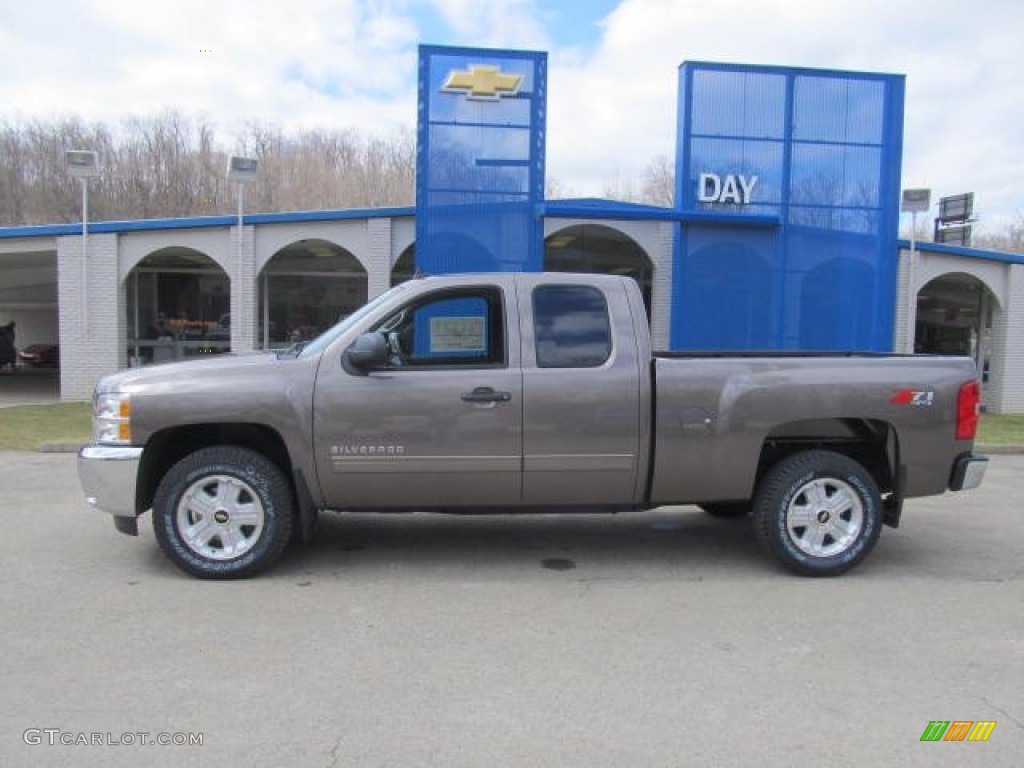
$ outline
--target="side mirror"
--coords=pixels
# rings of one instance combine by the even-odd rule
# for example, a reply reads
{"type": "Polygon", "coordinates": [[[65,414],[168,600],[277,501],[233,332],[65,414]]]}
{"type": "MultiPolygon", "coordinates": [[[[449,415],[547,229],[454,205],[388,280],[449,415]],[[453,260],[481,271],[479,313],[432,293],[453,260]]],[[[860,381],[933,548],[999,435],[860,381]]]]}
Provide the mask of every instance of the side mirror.
{"type": "Polygon", "coordinates": [[[388,348],[386,340],[383,334],[376,332],[362,333],[356,340],[344,353],[342,357],[342,364],[346,371],[354,375],[366,375],[372,369],[383,367],[387,364],[388,354],[388,348]]]}

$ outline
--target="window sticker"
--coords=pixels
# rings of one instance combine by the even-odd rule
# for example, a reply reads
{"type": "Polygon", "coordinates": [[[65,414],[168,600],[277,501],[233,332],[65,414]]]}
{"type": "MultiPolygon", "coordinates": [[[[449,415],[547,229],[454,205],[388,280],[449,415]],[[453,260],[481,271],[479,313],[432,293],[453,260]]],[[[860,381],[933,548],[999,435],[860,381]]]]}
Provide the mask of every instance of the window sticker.
{"type": "Polygon", "coordinates": [[[432,317],[430,321],[430,353],[434,354],[458,352],[486,352],[486,317],[432,317]]]}

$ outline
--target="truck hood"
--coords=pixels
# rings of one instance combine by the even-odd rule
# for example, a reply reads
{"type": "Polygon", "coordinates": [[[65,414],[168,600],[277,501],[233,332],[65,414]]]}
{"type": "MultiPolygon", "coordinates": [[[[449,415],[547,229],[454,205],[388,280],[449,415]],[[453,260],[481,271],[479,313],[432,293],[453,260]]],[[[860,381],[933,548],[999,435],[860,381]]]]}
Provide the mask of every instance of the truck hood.
{"type": "Polygon", "coordinates": [[[103,394],[112,392],[135,393],[173,392],[180,393],[205,389],[206,383],[218,383],[221,387],[225,379],[238,377],[253,378],[258,377],[270,368],[275,368],[295,359],[290,356],[279,358],[277,352],[253,352],[238,354],[226,354],[197,360],[166,363],[125,370],[103,377],[96,386],[96,394],[103,394]]]}

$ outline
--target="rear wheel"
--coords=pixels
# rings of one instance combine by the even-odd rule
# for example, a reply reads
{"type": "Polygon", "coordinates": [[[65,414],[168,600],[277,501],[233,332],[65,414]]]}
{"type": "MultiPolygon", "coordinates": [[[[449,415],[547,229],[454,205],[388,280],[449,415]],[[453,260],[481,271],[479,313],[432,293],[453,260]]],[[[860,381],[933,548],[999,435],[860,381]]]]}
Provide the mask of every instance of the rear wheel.
{"type": "Polygon", "coordinates": [[[849,570],[866,557],[877,541],[881,529],[882,505],[879,490],[873,478],[860,464],[846,456],[829,451],[807,451],[790,456],[769,470],[756,492],[752,514],[755,531],[762,546],[777,557],[787,569],[802,575],[833,576],[849,570]]]}
{"type": "Polygon", "coordinates": [[[260,453],[237,446],[215,446],[196,451],[175,464],[162,479],[154,496],[153,523],[158,543],[172,561],[188,573],[203,578],[237,578],[252,575],[270,566],[281,555],[291,536],[294,520],[292,492],[280,469],[260,453]]]}

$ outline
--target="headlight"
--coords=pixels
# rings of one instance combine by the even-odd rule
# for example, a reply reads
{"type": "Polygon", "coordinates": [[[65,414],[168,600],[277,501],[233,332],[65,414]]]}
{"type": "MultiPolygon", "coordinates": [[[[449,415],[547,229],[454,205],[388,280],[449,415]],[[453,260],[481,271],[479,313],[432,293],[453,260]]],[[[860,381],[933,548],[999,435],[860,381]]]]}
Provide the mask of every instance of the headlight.
{"type": "Polygon", "coordinates": [[[132,439],[131,430],[131,404],[130,395],[119,393],[99,394],[94,398],[92,424],[94,442],[101,444],[131,444],[132,439]]]}

